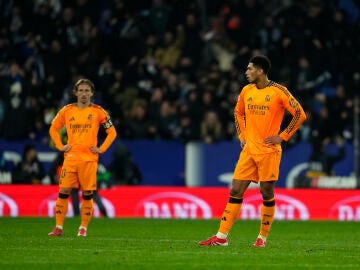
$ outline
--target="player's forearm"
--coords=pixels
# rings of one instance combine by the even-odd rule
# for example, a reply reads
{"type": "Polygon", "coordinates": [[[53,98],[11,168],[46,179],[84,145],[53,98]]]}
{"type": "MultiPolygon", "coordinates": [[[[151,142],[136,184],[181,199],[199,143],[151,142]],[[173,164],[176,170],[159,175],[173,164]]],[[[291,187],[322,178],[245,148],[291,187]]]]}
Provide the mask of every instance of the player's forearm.
{"type": "Polygon", "coordinates": [[[306,115],[302,108],[300,107],[298,107],[295,111],[295,113],[291,121],[284,131],[280,134],[280,136],[283,140],[288,141],[293,135],[300,127],[302,123],[306,120],[306,115]]]}
{"type": "Polygon", "coordinates": [[[245,138],[245,118],[243,114],[239,113],[239,111],[235,109],[234,118],[236,130],[238,134],[240,140],[245,138]]]}
{"type": "Polygon", "coordinates": [[[108,149],[115,139],[117,135],[117,134],[116,130],[114,126],[109,127],[111,128],[106,129],[106,130],[107,135],[103,143],[99,148],[101,153],[104,153],[108,149]]]}
{"type": "Polygon", "coordinates": [[[61,140],[60,133],[59,135],[59,130],[58,130],[52,125],[49,130],[49,132],[50,136],[53,141],[55,145],[56,149],[61,150],[64,145],[63,144],[61,140]]]}

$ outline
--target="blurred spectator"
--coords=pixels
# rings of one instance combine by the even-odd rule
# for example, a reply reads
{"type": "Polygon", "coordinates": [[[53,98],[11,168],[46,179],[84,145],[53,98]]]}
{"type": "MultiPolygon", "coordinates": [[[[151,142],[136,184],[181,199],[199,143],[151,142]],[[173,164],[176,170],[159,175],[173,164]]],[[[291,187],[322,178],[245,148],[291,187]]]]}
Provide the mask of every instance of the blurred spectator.
{"type": "Polygon", "coordinates": [[[306,176],[310,178],[318,177],[323,175],[332,176],[337,174],[334,170],[334,165],[338,162],[344,159],[346,155],[345,150],[344,140],[340,136],[336,136],[334,140],[338,150],[334,153],[327,153],[327,147],[330,142],[330,138],[326,138],[320,141],[316,140],[312,143],[313,149],[312,153],[309,161],[309,166],[306,176]]]}
{"type": "Polygon", "coordinates": [[[16,166],[13,172],[13,183],[34,184],[42,184],[42,179],[46,176],[44,166],[39,160],[37,155],[37,151],[34,145],[25,145],[22,159],[16,166]]]}
{"type": "Polygon", "coordinates": [[[16,140],[27,139],[29,130],[31,124],[29,120],[30,115],[26,106],[27,91],[24,74],[17,62],[10,63],[9,72],[6,78],[5,88],[2,89],[5,99],[3,126],[2,136],[6,139],[12,140],[16,140]]]}
{"type": "Polygon", "coordinates": [[[169,101],[165,100],[161,102],[159,113],[155,119],[156,127],[157,133],[156,131],[156,136],[158,139],[167,140],[173,140],[175,137],[176,128],[178,125],[178,120],[176,114],[176,109],[173,104],[169,101]]]}
{"type": "Polygon", "coordinates": [[[298,141],[310,143],[312,139],[312,125],[313,117],[310,111],[309,110],[305,110],[306,118],[302,125],[299,129],[298,141]]]}
{"type": "Polygon", "coordinates": [[[224,39],[226,40],[221,40],[216,42],[212,42],[211,46],[212,52],[215,58],[219,64],[219,70],[222,72],[229,72],[232,66],[234,60],[236,56],[236,51],[237,47],[236,44],[229,39],[224,39]]]}
{"type": "Polygon", "coordinates": [[[5,155],[3,150],[0,150],[0,184],[11,184],[13,180],[12,179],[12,173],[10,169],[8,167],[6,163],[5,155]]]}
{"type": "Polygon", "coordinates": [[[180,65],[182,69],[181,71],[186,73],[189,76],[195,76],[191,73],[196,71],[199,67],[201,63],[202,57],[203,41],[201,38],[201,26],[199,21],[199,17],[197,17],[195,13],[190,13],[186,15],[184,27],[184,41],[181,52],[181,56],[180,65]]]}
{"type": "Polygon", "coordinates": [[[47,51],[43,56],[44,61],[44,65],[46,77],[46,93],[45,97],[50,101],[56,100],[61,98],[63,93],[60,91],[59,87],[65,87],[64,83],[69,75],[67,65],[67,61],[66,54],[64,50],[63,46],[59,39],[53,39],[50,43],[49,49],[47,51]]]}
{"type": "Polygon", "coordinates": [[[1,149],[0,152],[0,172],[6,170],[6,162],[5,158],[4,153],[1,149]]]}
{"type": "Polygon", "coordinates": [[[329,111],[329,117],[333,123],[334,130],[336,130],[336,133],[340,135],[345,137],[345,139],[350,139],[353,137],[347,132],[351,132],[351,126],[353,123],[352,115],[353,117],[353,101],[351,97],[347,96],[344,86],[340,84],[336,86],[336,92],[334,96],[327,97],[326,103],[329,111]]]}
{"type": "Polygon", "coordinates": [[[56,157],[55,159],[52,163],[50,167],[49,174],[51,180],[51,184],[55,184],[58,185],[59,183],[59,179],[61,174],[63,162],[64,160],[64,153],[60,152],[59,152],[56,157]]]}
{"type": "Polygon", "coordinates": [[[149,114],[152,119],[155,119],[159,117],[160,113],[161,104],[163,103],[164,99],[164,97],[163,88],[159,87],[156,87],[152,93],[149,105],[149,114]]]}
{"type": "Polygon", "coordinates": [[[142,179],[142,175],[140,170],[137,165],[134,161],[132,156],[128,148],[123,144],[121,144],[115,149],[112,162],[109,166],[109,171],[111,172],[111,176],[114,184],[121,185],[137,185],[141,183],[142,179]]]}
{"type": "Polygon", "coordinates": [[[123,131],[119,136],[129,139],[166,139],[186,141],[191,137],[201,139],[200,128],[204,114],[210,110],[216,112],[223,129],[221,140],[236,140],[232,109],[241,88],[245,83],[244,71],[250,57],[259,53],[270,55],[273,59],[273,78],[289,88],[303,105],[311,119],[300,131],[296,141],[309,141],[309,134],[315,134],[321,138],[329,132],[340,134],[347,140],[352,138],[353,121],[352,116],[352,99],[360,85],[360,77],[357,65],[360,59],[360,27],[359,4],[355,1],[346,0],[336,1],[268,1],[258,0],[236,1],[205,1],[207,5],[202,5],[202,1],[120,1],[83,0],[79,1],[36,0],[32,1],[0,1],[0,122],[1,126],[0,137],[11,140],[30,139],[48,144],[43,132],[59,107],[70,101],[73,80],[85,75],[94,79],[99,87],[96,97],[97,102],[106,104],[113,116],[114,124],[123,131]],[[164,132],[165,121],[160,115],[160,109],[165,100],[169,101],[177,119],[171,122],[171,132],[164,132]]]}
{"type": "Polygon", "coordinates": [[[270,57],[270,59],[274,59],[276,63],[280,60],[277,54],[278,47],[280,47],[280,43],[282,35],[282,31],[281,27],[275,17],[271,15],[266,15],[262,20],[261,24],[258,31],[255,36],[254,44],[259,44],[257,45],[261,51],[270,57]]]}
{"type": "Polygon", "coordinates": [[[219,117],[218,108],[219,108],[214,96],[214,93],[209,89],[208,89],[204,91],[201,96],[201,103],[200,107],[201,113],[201,117],[204,118],[206,114],[210,111],[212,111],[216,112],[217,116],[218,117],[219,117]]]}
{"type": "Polygon", "coordinates": [[[171,8],[162,0],[152,0],[152,5],[150,9],[150,21],[151,31],[155,33],[158,37],[161,37],[165,32],[168,28],[168,23],[170,20],[170,16],[171,8]]]}
{"type": "Polygon", "coordinates": [[[143,99],[135,101],[128,117],[125,125],[124,130],[126,138],[131,139],[148,139],[153,137],[156,130],[154,124],[150,122],[148,118],[147,104],[143,99]]]}
{"type": "Polygon", "coordinates": [[[175,131],[174,138],[181,142],[181,143],[185,144],[191,141],[195,141],[199,140],[199,136],[197,133],[197,128],[193,125],[193,120],[189,114],[185,113],[184,113],[180,115],[179,120],[179,124],[176,130],[175,131]]]}
{"type": "Polygon", "coordinates": [[[62,1],[60,0],[35,0],[34,3],[34,9],[35,11],[39,9],[40,6],[45,5],[46,5],[49,10],[48,11],[50,15],[51,18],[54,19],[58,17],[62,8],[62,1]]]}
{"type": "Polygon", "coordinates": [[[218,114],[214,111],[209,111],[204,114],[204,118],[201,124],[201,137],[204,142],[208,144],[212,144],[218,142],[222,139],[223,139],[223,128],[218,116],[218,114]]]}
{"type": "Polygon", "coordinates": [[[158,63],[160,67],[165,67],[176,68],[179,61],[184,40],[184,30],[182,25],[179,25],[176,30],[176,34],[171,31],[166,31],[163,37],[161,45],[156,49],[155,54],[155,59],[157,63],[158,63]]]}
{"type": "Polygon", "coordinates": [[[330,117],[329,119],[329,111],[327,107],[323,105],[319,110],[319,114],[313,115],[312,124],[312,140],[321,141],[332,134],[333,134],[334,128],[334,123],[330,117]]]}
{"type": "Polygon", "coordinates": [[[118,35],[115,41],[117,46],[115,55],[115,59],[119,61],[121,66],[126,63],[134,56],[138,57],[142,49],[142,42],[140,41],[142,37],[139,22],[137,17],[133,14],[129,12],[125,14],[123,20],[119,21],[117,27],[118,35]]]}

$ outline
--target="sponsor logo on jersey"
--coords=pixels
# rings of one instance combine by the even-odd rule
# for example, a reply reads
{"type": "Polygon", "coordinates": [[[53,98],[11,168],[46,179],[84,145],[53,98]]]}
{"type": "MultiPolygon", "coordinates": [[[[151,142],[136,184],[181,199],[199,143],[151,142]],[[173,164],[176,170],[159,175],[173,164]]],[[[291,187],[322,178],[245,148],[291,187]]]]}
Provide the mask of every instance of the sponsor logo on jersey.
{"type": "Polygon", "coordinates": [[[200,198],[191,194],[186,193],[182,192],[162,192],[149,196],[140,201],[137,205],[135,209],[135,216],[142,216],[146,218],[175,218],[192,219],[201,218],[208,219],[212,218],[212,211],[210,207],[207,202],[200,198]]]}

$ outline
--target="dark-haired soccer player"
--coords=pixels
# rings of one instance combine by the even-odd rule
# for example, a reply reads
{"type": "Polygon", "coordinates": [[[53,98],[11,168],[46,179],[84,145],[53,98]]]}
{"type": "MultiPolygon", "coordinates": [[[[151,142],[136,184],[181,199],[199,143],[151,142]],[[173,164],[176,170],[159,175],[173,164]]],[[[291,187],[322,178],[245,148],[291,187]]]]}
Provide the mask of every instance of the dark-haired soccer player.
{"type": "Polygon", "coordinates": [[[260,182],[260,190],[263,201],[260,213],[260,232],[253,246],[258,247],[265,247],[268,234],[274,219],[275,209],[275,202],[274,187],[279,175],[279,169],[282,151],[280,142],[289,140],[306,118],[303,108],[284,86],[278,84],[268,79],[268,75],[271,65],[270,60],[265,56],[259,55],[253,57],[249,62],[246,72],[246,77],[249,82],[241,91],[235,109],[235,121],[242,149],[234,171],[232,185],[229,198],[222,216],[217,234],[204,241],[198,243],[203,246],[228,246],[227,236],[240,212],[245,192],[251,182],[260,182]],[[289,111],[293,117],[288,126],[280,133],[280,128],[285,110],[289,111]]]}
{"type": "Polygon", "coordinates": [[[56,201],[55,215],[56,219],[56,227],[47,235],[52,236],[62,236],[64,220],[68,209],[68,198],[73,188],[81,188],[83,200],[81,207],[81,224],[78,231],[78,236],[86,236],[88,225],[93,213],[93,194],[97,187],[96,180],[96,175],[99,155],[105,152],[113,142],[117,135],[116,131],[108,114],[101,106],[91,103],[91,99],[95,91],[94,85],[89,79],[81,79],[76,82],[73,92],[77,98],[77,102],[63,107],[57,114],[53,120],[49,132],[51,137],[55,144],[56,148],[64,153],[64,160],[61,173],[59,180],[59,195],[56,201]],[[104,128],[107,135],[101,146],[98,146],[98,133],[101,126],[104,128]],[[64,146],[60,137],[59,132],[65,125],[68,141],[64,146]]]}

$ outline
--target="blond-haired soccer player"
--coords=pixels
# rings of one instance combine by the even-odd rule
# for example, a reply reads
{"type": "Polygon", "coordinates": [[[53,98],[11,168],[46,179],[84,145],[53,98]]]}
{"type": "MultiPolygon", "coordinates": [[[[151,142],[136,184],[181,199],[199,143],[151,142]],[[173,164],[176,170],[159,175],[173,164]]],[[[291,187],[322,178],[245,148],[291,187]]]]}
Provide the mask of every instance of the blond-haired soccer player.
{"type": "Polygon", "coordinates": [[[198,243],[202,246],[228,246],[228,234],[240,212],[245,192],[251,182],[260,182],[260,190],[263,201],[260,212],[260,231],[253,246],[258,247],[265,247],[269,231],[274,220],[275,208],[275,202],[274,187],[279,175],[279,169],[282,151],[281,146],[281,141],[288,141],[306,118],[303,108],[285,87],[268,79],[268,75],[271,65],[270,60],[265,56],[259,55],[253,57],[249,62],[246,72],[246,77],[249,82],[241,91],[235,109],[235,121],[242,149],[234,173],[230,195],[222,216],[217,234],[204,241],[198,243]],[[286,128],[280,132],[280,128],[285,110],[291,113],[292,119],[286,128]]]}
{"type": "Polygon", "coordinates": [[[96,175],[99,155],[105,152],[116,138],[117,134],[109,115],[101,106],[91,103],[91,98],[94,94],[95,90],[94,85],[89,79],[79,79],[74,86],[73,92],[77,99],[76,103],[66,105],[59,111],[53,120],[49,132],[51,137],[57,149],[64,153],[64,161],[59,182],[60,189],[55,208],[56,226],[48,235],[51,236],[62,236],[64,220],[68,209],[68,198],[73,188],[81,188],[83,200],[81,207],[81,224],[78,231],[78,236],[86,236],[88,225],[93,213],[93,194],[97,187],[96,180],[96,175]],[[98,133],[101,126],[105,129],[106,137],[102,144],[98,147],[98,133]],[[58,132],[65,126],[68,139],[67,144],[64,145],[58,132]]]}

